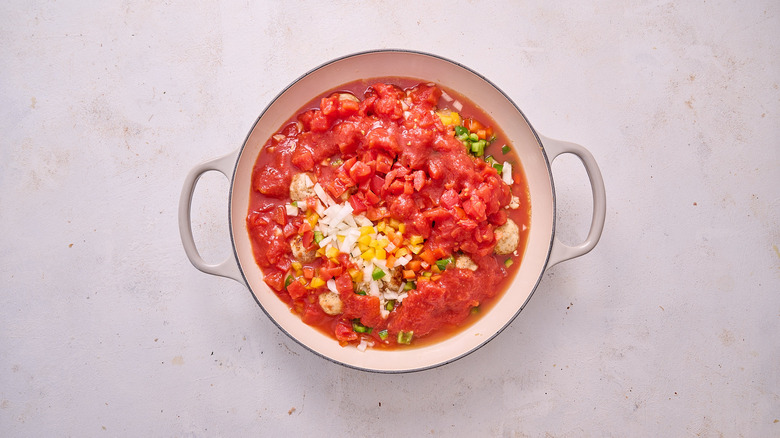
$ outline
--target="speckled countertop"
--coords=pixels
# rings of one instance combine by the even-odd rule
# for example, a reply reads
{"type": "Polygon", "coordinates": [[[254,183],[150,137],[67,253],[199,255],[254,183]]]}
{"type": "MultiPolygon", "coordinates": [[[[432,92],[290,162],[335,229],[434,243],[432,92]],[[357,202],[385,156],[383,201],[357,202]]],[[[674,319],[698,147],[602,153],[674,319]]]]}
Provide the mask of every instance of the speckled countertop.
{"type": "MultiPolygon", "coordinates": [[[[769,1],[624,2],[425,2],[348,2],[12,1],[0,4],[0,414],[1,436],[468,436],[531,437],[780,436],[780,3],[769,1]],[[280,333],[241,284],[197,272],[183,254],[177,223],[177,202],[185,175],[195,164],[238,148],[259,113],[279,90],[308,70],[336,56],[374,48],[406,48],[439,54],[479,70],[517,102],[538,132],[586,145],[600,163],[608,194],[607,221],[602,240],[592,253],[549,269],[528,305],[507,330],[480,350],[449,365],[419,373],[386,376],[347,369],[317,357],[280,333]]],[[[200,251],[212,262],[231,255],[226,217],[228,181],[208,173],[196,188],[192,223],[200,251]]],[[[590,219],[590,193],[584,170],[574,157],[562,157],[553,164],[559,200],[559,235],[569,243],[583,239],[590,219]]]]}

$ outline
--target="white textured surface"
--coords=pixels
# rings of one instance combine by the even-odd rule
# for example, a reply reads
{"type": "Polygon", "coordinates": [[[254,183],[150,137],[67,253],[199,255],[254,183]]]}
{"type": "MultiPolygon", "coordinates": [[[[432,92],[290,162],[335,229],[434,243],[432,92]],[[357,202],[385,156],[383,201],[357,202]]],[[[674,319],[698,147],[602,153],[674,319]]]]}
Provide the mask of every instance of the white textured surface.
{"type": "MultiPolygon", "coordinates": [[[[0,7],[0,436],[375,436],[637,436],[780,437],[780,15],[778,2],[580,2],[562,7],[555,2],[432,2],[423,7],[384,2],[287,2],[11,1],[0,7]],[[316,357],[279,333],[240,284],[197,272],[184,257],[175,220],[183,176],[194,164],[238,148],[261,109],[279,90],[302,73],[331,58],[371,48],[407,48],[437,53],[479,70],[515,100],[541,134],[585,144],[600,163],[608,193],[607,223],[602,240],[593,253],[550,269],[526,309],[501,336],[467,358],[434,370],[406,375],[375,375],[343,368],[316,357]]],[[[219,261],[230,254],[226,220],[227,180],[209,173],[196,189],[193,220],[196,239],[208,260],[219,261]]],[[[560,235],[570,243],[582,239],[590,218],[590,195],[584,172],[574,157],[561,157],[553,166],[559,191],[560,235]]]]}

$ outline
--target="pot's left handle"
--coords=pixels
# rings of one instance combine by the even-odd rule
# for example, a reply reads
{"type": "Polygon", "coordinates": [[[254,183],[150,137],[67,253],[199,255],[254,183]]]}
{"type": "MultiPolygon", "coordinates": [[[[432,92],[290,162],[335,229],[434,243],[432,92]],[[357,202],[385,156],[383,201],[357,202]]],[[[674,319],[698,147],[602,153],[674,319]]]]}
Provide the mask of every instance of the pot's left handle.
{"type": "Polygon", "coordinates": [[[191,205],[195,186],[202,175],[209,171],[218,171],[230,179],[236,162],[238,150],[221,157],[204,162],[196,166],[187,174],[179,202],[179,229],[185,253],[193,265],[202,272],[235,280],[244,285],[244,281],[235,259],[229,258],[219,264],[208,264],[201,256],[195,244],[192,230],[191,217],[191,205]]]}

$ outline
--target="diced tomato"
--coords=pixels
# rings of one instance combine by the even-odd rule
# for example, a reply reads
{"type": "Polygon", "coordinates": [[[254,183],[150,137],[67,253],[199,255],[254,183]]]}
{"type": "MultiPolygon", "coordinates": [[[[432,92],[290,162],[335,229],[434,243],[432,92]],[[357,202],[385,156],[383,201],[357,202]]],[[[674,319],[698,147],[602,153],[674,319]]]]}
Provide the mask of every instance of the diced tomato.
{"type": "Polygon", "coordinates": [[[358,112],[360,108],[360,103],[352,100],[344,99],[340,101],[339,113],[342,117],[346,117],[354,114],[358,112]]]}
{"type": "Polygon", "coordinates": [[[313,248],[314,244],[313,237],[314,239],[314,235],[313,231],[305,231],[301,236],[301,242],[304,248],[309,249],[313,248]]]}
{"type": "Polygon", "coordinates": [[[299,299],[303,297],[307,294],[307,289],[298,281],[294,279],[287,287],[287,291],[293,300],[299,299]]]}
{"type": "Polygon", "coordinates": [[[353,181],[359,184],[367,180],[371,175],[371,169],[368,165],[364,163],[359,161],[354,164],[349,170],[349,175],[353,181]]]}
{"type": "Polygon", "coordinates": [[[314,278],[315,274],[315,268],[311,266],[303,266],[303,277],[308,280],[310,280],[314,278]]]}
{"type": "Polygon", "coordinates": [[[348,203],[349,202],[353,210],[353,214],[359,214],[366,211],[367,207],[365,202],[361,193],[351,195],[348,199],[348,203]]]}
{"type": "MultiPolygon", "coordinates": [[[[297,146],[291,157],[291,161],[295,166],[304,171],[310,171],[314,166],[314,160],[312,151],[302,146],[297,146]]],[[[290,184],[284,189],[288,190],[290,184]]]]}
{"type": "Polygon", "coordinates": [[[283,230],[284,236],[288,238],[293,235],[297,233],[297,227],[292,223],[289,222],[284,225],[283,230]]]}
{"type": "Polygon", "coordinates": [[[418,170],[414,172],[414,189],[417,191],[423,190],[422,189],[426,181],[426,176],[424,172],[420,170],[418,170]]]}
{"type": "Polygon", "coordinates": [[[310,128],[312,132],[323,132],[328,130],[330,126],[330,123],[326,115],[320,111],[316,111],[313,116],[311,122],[310,128]]]}
{"type": "Polygon", "coordinates": [[[349,293],[350,294],[354,292],[354,289],[351,277],[347,273],[340,275],[336,279],[336,287],[340,294],[345,294],[349,293]]]}
{"type": "Polygon", "coordinates": [[[267,285],[276,291],[281,291],[284,287],[284,281],[283,272],[275,270],[265,274],[263,279],[267,285]]]}
{"type": "Polygon", "coordinates": [[[382,193],[383,187],[385,183],[385,179],[377,175],[375,175],[371,178],[370,183],[370,189],[373,193],[378,194],[382,193]]]}
{"type": "Polygon", "coordinates": [[[286,223],[287,219],[286,210],[285,206],[281,205],[278,205],[274,211],[273,218],[273,220],[278,224],[284,226],[286,223]]]}
{"type": "Polygon", "coordinates": [[[342,342],[346,342],[353,341],[358,339],[358,334],[354,332],[354,331],[349,323],[342,321],[337,324],[334,333],[337,340],[342,342]]]}
{"type": "Polygon", "coordinates": [[[320,277],[325,280],[336,277],[341,275],[343,271],[343,267],[335,264],[329,261],[326,265],[321,267],[319,273],[320,271],[320,277]]]}
{"type": "Polygon", "coordinates": [[[387,174],[391,170],[393,162],[392,158],[382,153],[377,154],[376,167],[376,171],[383,174],[387,174]]]}
{"type": "Polygon", "coordinates": [[[302,321],[308,325],[317,326],[322,324],[326,322],[330,318],[322,309],[319,304],[317,300],[313,302],[307,302],[305,306],[304,310],[301,316],[302,321]]]}
{"type": "Polygon", "coordinates": [[[372,205],[374,205],[378,204],[381,199],[375,194],[371,190],[367,190],[365,193],[365,198],[368,203],[372,205]]]}

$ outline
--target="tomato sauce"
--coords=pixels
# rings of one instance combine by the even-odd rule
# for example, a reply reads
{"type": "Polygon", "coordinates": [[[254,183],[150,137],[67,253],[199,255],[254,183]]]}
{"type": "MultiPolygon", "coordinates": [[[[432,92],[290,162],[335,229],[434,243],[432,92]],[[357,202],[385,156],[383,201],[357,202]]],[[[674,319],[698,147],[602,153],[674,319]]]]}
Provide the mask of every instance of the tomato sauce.
{"type": "Polygon", "coordinates": [[[306,323],[322,330],[344,345],[379,348],[419,345],[444,337],[475,320],[508,285],[521,262],[528,234],[530,210],[527,185],[519,160],[499,127],[468,99],[442,87],[405,78],[384,78],[347,84],[313,99],[266,142],[254,165],[247,224],[256,260],[268,285],[306,323]]]}

